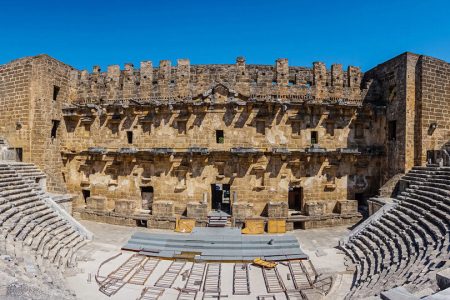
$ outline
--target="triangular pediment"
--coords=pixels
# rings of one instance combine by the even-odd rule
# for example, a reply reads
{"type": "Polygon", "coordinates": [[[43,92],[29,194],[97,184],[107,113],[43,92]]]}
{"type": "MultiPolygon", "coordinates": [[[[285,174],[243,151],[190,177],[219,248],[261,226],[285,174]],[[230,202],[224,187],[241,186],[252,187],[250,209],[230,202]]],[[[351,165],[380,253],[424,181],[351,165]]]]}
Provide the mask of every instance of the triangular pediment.
{"type": "Polygon", "coordinates": [[[224,83],[213,83],[208,89],[202,93],[197,95],[196,99],[209,100],[213,102],[220,103],[226,102],[231,100],[242,99],[248,98],[237,92],[226,84],[224,83]]]}

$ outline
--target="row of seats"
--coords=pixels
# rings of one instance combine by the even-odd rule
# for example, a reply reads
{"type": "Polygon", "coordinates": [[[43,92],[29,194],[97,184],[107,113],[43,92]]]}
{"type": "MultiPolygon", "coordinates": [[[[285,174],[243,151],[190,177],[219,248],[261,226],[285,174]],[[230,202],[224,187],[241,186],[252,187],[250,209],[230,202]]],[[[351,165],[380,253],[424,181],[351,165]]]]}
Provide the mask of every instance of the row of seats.
{"type": "Polygon", "coordinates": [[[45,179],[46,177],[45,173],[43,172],[33,164],[21,162],[8,162],[9,167],[15,170],[18,174],[20,176],[26,179],[30,179],[36,181],[40,179],[45,179]]]}
{"type": "Polygon", "coordinates": [[[63,217],[54,210],[48,202],[46,194],[37,181],[46,176],[32,164],[8,162],[0,164],[0,238],[7,252],[19,256],[31,254],[39,261],[50,263],[62,268],[73,265],[77,250],[86,243],[86,238],[82,235],[63,217]]]}
{"type": "Polygon", "coordinates": [[[435,273],[448,266],[450,255],[450,242],[449,237],[450,221],[450,167],[426,166],[428,167],[415,167],[402,178],[400,185],[406,187],[395,197],[396,205],[385,213],[378,219],[372,222],[348,241],[342,248],[347,255],[349,262],[355,266],[354,280],[348,298],[362,298],[379,295],[383,291],[399,286],[410,286],[412,290],[435,286],[435,273]]]}

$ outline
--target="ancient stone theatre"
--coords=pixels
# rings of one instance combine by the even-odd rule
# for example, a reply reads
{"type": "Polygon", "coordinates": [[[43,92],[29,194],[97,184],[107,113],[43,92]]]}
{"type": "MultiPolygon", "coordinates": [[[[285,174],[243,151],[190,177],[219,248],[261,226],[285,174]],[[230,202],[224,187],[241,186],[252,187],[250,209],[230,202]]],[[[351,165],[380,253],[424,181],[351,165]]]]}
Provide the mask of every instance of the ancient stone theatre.
{"type": "Polygon", "coordinates": [[[67,283],[81,300],[99,296],[120,299],[250,299],[409,299],[448,296],[450,284],[449,266],[450,258],[450,64],[437,58],[405,52],[362,73],[359,67],[315,62],[309,67],[290,66],[287,59],[279,58],[271,65],[251,65],[239,56],[233,64],[195,65],[186,60],[151,62],[109,66],[105,71],[94,65],[92,71],[78,70],[47,55],[20,58],[0,66],[0,298],[13,299],[75,299],[75,294],[66,289],[67,283]]]}
{"type": "Polygon", "coordinates": [[[359,206],[364,206],[383,184],[396,175],[426,160],[426,150],[439,149],[447,139],[445,112],[426,108],[431,104],[427,101],[435,93],[430,73],[449,67],[447,63],[429,57],[405,53],[364,73],[357,67],[334,64],[328,70],[323,63],[316,62],[310,67],[289,66],[288,59],[277,59],[273,65],[247,65],[244,58],[239,57],[233,65],[191,65],[188,59],[179,59],[174,67],[170,61],[162,61],[155,68],[151,61],[143,61],[137,69],[131,64],[109,66],[105,73],[94,65],[92,72],[77,70],[46,55],[19,59],[1,67],[1,89],[3,106],[1,133],[6,142],[25,161],[33,162],[46,172],[49,190],[73,193],[73,212],[82,218],[117,224],[145,226],[156,228],[173,228],[177,217],[195,218],[199,224],[206,223],[209,211],[218,209],[230,215],[237,224],[248,218],[282,218],[287,220],[288,228],[298,227],[305,228],[354,223],[360,219],[359,206]],[[431,135],[428,129],[434,121],[440,123],[431,135]]]}

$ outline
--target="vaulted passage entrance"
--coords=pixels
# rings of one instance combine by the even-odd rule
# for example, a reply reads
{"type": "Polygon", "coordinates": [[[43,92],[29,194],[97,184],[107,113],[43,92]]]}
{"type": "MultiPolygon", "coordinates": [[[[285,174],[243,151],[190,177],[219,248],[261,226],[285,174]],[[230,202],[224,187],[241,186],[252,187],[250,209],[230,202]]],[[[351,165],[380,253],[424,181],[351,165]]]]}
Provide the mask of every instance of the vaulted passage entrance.
{"type": "Polygon", "coordinates": [[[87,200],[90,196],[90,190],[86,189],[82,189],[82,193],[85,205],[86,203],[87,205],[87,200]]]}
{"type": "Polygon", "coordinates": [[[228,184],[212,184],[211,187],[211,201],[212,209],[219,210],[220,210],[226,213],[231,214],[230,195],[230,185],[228,184]]]}
{"type": "Polygon", "coordinates": [[[288,207],[290,210],[301,211],[302,209],[303,196],[303,192],[301,187],[291,187],[289,188],[288,199],[288,207]]]}
{"type": "Polygon", "coordinates": [[[142,207],[143,209],[150,210],[152,209],[153,199],[153,187],[149,186],[139,188],[141,189],[142,207]]]}

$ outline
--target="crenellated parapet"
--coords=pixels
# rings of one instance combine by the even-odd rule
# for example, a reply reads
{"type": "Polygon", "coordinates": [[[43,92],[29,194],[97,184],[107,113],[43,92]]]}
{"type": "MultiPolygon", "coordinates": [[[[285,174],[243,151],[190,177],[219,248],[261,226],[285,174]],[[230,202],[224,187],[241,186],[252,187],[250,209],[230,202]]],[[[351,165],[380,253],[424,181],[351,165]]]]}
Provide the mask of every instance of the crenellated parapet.
{"type": "Polygon", "coordinates": [[[140,62],[140,68],[136,68],[130,63],[125,64],[123,70],[117,65],[109,66],[106,72],[102,72],[98,66],[94,66],[92,72],[82,71],[73,71],[70,78],[72,88],[76,95],[72,98],[75,102],[88,103],[101,103],[111,101],[132,100],[187,101],[196,99],[219,84],[223,85],[239,94],[244,101],[249,98],[304,99],[320,102],[332,99],[355,103],[361,102],[362,97],[361,80],[363,74],[358,67],[349,66],[347,70],[343,70],[342,65],[334,64],[328,70],[323,62],[314,62],[312,68],[290,66],[286,58],[277,59],[274,65],[247,65],[244,58],[238,57],[234,65],[191,65],[189,59],[178,59],[175,67],[169,60],[161,60],[158,67],[154,67],[151,61],[140,62]]]}

